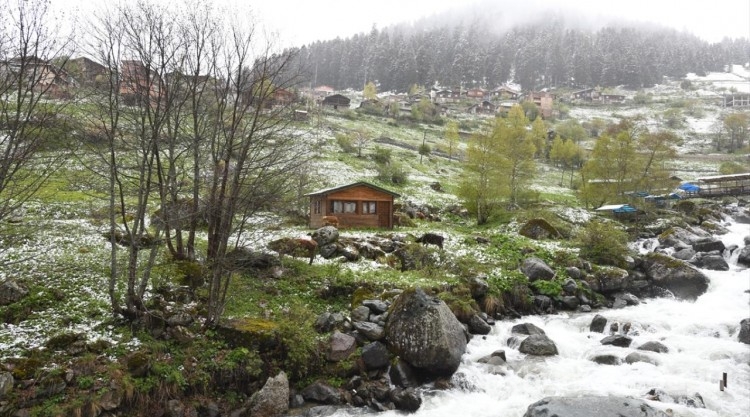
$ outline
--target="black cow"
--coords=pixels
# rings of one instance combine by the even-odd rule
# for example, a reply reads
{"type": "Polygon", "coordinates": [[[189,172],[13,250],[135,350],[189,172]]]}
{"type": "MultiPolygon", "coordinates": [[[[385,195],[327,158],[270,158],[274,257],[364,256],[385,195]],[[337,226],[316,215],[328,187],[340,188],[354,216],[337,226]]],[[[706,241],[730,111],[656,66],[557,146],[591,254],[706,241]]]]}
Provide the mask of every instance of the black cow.
{"type": "Polygon", "coordinates": [[[415,241],[426,245],[431,244],[438,246],[441,250],[443,248],[444,237],[438,234],[432,233],[426,233],[419,238],[415,241]]]}

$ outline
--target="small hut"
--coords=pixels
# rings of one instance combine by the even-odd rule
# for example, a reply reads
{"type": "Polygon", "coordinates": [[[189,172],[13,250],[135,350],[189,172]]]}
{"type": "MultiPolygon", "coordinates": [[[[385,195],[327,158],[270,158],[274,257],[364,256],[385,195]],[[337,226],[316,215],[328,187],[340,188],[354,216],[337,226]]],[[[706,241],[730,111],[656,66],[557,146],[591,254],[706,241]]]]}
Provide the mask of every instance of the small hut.
{"type": "Polygon", "coordinates": [[[350,105],[350,99],[340,94],[336,94],[327,96],[323,99],[322,104],[324,106],[331,106],[336,110],[340,107],[348,109],[350,105]]]}
{"type": "Polygon", "coordinates": [[[335,217],[340,228],[355,227],[373,227],[391,229],[393,225],[393,200],[401,195],[365,182],[357,182],[352,184],[321,190],[306,195],[310,197],[310,220],[309,224],[311,228],[318,228],[326,225],[326,218],[335,217]]]}

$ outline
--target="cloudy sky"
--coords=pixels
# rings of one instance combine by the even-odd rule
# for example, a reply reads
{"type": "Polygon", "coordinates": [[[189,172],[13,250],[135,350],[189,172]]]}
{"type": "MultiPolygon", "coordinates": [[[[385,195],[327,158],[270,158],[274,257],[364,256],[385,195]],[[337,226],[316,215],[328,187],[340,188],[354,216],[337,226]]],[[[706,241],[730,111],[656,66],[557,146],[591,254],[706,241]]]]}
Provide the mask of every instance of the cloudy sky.
{"type": "MultiPolygon", "coordinates": [[[[510,0],[380,0],[376,1],[348,0],[205,0],[223,4],[235,4],[249,5],[261,22],[269,29],[278,33],[283,43],[287,45],[299,45],[317,41],[350,36],[356,33],[368,32],[373,25],[381,28],[398,23],[411,23],[428,16],[448,13],[453,10],[474,6],[477,10],[484,4],[489,4],[500,10],[509,10],[516,20],[532,16],[546,10],[569,10],[576,18],[595,23],[608,22],[613,19],[655,23],[691,32],[710,42],[717,42],[726,37],[750,37],[750,0],[510,0]]],[[[88,0],[52,0],[53,8],[84,15],[103,2],[88,0]]],[[[169,4],[178,3],[173,0],[162,0],[169,4]]],[[[110,4],[120,0],[105,2],[110,4]]]]}

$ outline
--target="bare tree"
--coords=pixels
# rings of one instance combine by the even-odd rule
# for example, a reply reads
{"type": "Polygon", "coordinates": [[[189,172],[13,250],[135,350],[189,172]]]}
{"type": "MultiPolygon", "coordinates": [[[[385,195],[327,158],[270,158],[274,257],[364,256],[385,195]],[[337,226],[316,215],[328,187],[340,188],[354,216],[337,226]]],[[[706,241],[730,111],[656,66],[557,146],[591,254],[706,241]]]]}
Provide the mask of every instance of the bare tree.
{"type": "Polygon", "coordinates": [[[71,44],[70,39],[60,38],[61,34],[50,20],[47,2],[39,0],[18,0],[0,4],[0,12],[3,16],[0,26],[0,220],[7,218],[33,196],[59,166],[64,157],[63,153],[54,151],[55,145],[59,145],[56,130],[65,124],[58,116],[66,102],[52,99],[54,93],[63,93],[66,83],[70,82],[62,69],[70,52],[71,44]],[[59,66],[52,65],[53,59],[59,66]]]}
{"type": "Polygon", "coordinates": [[[246,233],[256,227],[250,218],[259,211],[280,209],[290,195],[296,196],[309,151],[287,127],[292,119],[288,101],[280,106],[276,98],[294,86],[296,78],[286,70],[291,55],[275,53],[271,43],[261,43],[252,26],[225,23],[210,7],[194,4],[181,14],[170,13],[147,3],[138,3],[99,18],[97,44],[100,58],[109,69],[109,90],[102,99],[96,119],[107,139],[106,173],[110,186],[110,219],[112,254],[110,293],[114,312],[136,319],[146,313],[143,297],[150,283],[150,272],[164,242],[172,259],[204,262],[209,289],[207,326],[217,323],[223,311],[233,270],[226,260],[227,253],[245,242],[246,233]],[[201,256],[196,249],[197,234],[202,222],[208,230],[206,253],[201,256]],[[124,306],[120,307],[117,288],[122,280],[125,284],[124,306]],[[157,209],[152,224],[159,226],[148,228],[149,211],[157,209]],[[122,255],[117,245],[126,247],[122,255]]]}

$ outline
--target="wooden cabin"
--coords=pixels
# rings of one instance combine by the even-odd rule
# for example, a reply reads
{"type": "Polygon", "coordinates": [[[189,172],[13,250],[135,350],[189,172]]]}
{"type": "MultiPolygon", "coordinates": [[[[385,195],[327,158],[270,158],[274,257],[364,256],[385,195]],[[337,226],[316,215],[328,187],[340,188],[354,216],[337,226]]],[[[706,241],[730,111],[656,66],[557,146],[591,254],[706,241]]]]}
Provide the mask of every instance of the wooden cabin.
{"type": "Polygon", "coordinates": [[[348,109],[350,105],[350,99],[340,94],[335,94],[333,95],[327,96],[323,99],[322,104],[324,106],[328,106],[332,107],[336,110],[343,108],[348,109]]]}
{"type": "Polygon", "coordinates": [[[326,225],[325,217],[332,216],[337,219],[339,228],[370,227],[393,229],[393,215],[394,199],[401,195],[365,182],[357,182],[351,184],[323,190],[307,194],[310,198],[310,220],[309,224],[311,228],[318,228],[326,225]]]}

